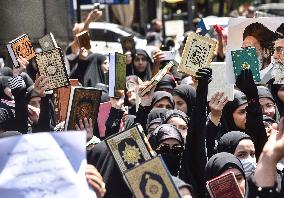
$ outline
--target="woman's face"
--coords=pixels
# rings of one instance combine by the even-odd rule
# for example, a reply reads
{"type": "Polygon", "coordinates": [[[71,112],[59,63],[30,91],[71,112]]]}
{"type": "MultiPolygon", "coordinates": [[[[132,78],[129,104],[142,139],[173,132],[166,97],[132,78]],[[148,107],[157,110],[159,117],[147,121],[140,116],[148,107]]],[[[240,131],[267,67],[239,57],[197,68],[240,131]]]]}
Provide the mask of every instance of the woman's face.
{"type": "Polygon", "coordinates": [[[245,195],[245,189],[246,191],[245,187],[246,181],[243,175],[239,169],[235,168],[229,168],[229,169],[225,171],[220,175],[223,175],[230,172],[233,172],[236,178],[238,184],[243,195],[245,195]]]}
{"type": "Polygon", "coordinates": [[[173,109],[173,108],[170,102],[167,98],[164,98],[160,100],[153,105],[153,108],[162,108],[170,110],[173,109]]]}
{"type": "Polygon", "coordinates": [[[262,110],[262,112],[263,114],[272,118],[274,118],[276,111],[274,102],[271,99],[267,98],[260,98],[259,100],[262,110]]]}
{"type": "Polygon", "coordinates": [[[107,73],[109,70],[109,63],[107,59],[102,63],[101,67],[103,72],[103,73],[107,73]]]}
{"type": "Polygon", "coordinates": [[[242,140],[241,140],[235,150],[235,151],[234,155],[239,159],[245,159],[250,157],[255,158],[255,148],[253,143],[252,140],[248,139],[244,139],[242,140]]]}
{"type": "Polygon", "coordinates": [[[187,113],[188,109],[187,104],[182,98],[176,95],[177,96],[173,96],[173,97],[175,104],[175,109],[177,109],[185,113],[187,113]]]}
{"type": "Polygon", "coordinates": [[[173,117],[167,121],[167,124],[170,124],[175,126],[179,131],[184,139],[186,138],[187,134],[187,132],[188,128],[186,123],[182,118],[178,117],[173,117]]]}
{"type": "Polygon", "coordinates": [[[278,89],[277,95],[282,102],[284,102],[284,86],[283,84],[279,90],[278,89]]]}
{"type": "Polygon", "coordinates": [[[239,128],[244,130],[245,129],[246,117],[246,112],[245,107],[246,109],[247,104],[242,104],[244,105],[241,105],[235,110],[233,114],[233,118],[235,125],[239,128]]]}
{"type": "Polygon", "coordinates": [[[135,69],[139,72],[144,72],[146,70],[147,64],[148,62],[146,57],[142,55],[136,55],[134,59],[134,65],[135,69]]]}

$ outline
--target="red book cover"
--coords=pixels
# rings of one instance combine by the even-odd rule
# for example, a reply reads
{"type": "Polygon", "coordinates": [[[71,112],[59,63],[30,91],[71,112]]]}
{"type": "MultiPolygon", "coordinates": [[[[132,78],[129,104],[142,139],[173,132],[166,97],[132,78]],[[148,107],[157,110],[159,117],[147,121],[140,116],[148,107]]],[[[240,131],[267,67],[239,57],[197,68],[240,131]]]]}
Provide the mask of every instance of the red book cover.
{"type": "Polygon", "coordinates": [[[243,196],[241,192],[236,179],[233,172],[229,172],[229,173],[222,175],[213,179],[209,181],[207,181],[207,186],[206,184],[207,189],[210,194],[211,198],[243,198],[243,196]]]}
{"type": "Polygon", "coordinates": [[[107,120],[108,119],[111,107],[111,102],[104,102],[106,103],[101,103],[99,109],[98,117],[97,121],[100,135],[100,137],[105,137],[105,133],[106,127],[105,125],[107,120]]]}

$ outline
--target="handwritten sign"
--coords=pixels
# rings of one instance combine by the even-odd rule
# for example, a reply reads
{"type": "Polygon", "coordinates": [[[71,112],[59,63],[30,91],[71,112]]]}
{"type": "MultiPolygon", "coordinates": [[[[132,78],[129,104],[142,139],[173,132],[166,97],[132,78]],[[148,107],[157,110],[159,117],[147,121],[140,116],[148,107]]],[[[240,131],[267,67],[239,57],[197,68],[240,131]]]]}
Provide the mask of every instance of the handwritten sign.
{"type": "Polygon", "coordinates": [[[0,154],[1,158],[0,163],[0,191],[1,197],[11,197],[15,198],[20,197],[34,198],[43,197],[47,198],[72,197],[96,197],[95,193],[89,189],[85,175],[86,162],[85,153],[86,133],[82,132],[64,132],[60,133],[40,133],[17,136],[0,139],[0,146],[1,144],[0,154]]]}

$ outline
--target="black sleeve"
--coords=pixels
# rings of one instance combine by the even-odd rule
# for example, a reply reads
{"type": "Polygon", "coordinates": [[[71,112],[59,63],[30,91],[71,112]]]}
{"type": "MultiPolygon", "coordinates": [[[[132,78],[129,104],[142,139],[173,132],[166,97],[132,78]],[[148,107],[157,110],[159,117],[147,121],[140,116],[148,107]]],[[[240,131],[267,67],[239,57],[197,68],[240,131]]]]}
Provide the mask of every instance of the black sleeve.
{"type": "Polygon", "coordinates": [[[281,197],[279,193],[276,190],[276,185],[271,187],[264,187],[266,188],[257,187],[257,186],[253,177],[249,177],[248,179],[248,183],[247,188],[248,188],[247,193],[247,198],[257,198],[255,197],[264,198],[276,198],[281,197]]]}
{"type": "Polygon", "coordinates": [[[69,75],[71,79],[78,79],[81,84],[83,84],[84,78],[84,76],[89,64],[89,60],[80,60],[79,58],[78,63],[70,72],[70,75],[69,75]]]}
{"type": "Polygon", "coordinates": [[[134,123],[138,123],[142,126],[144,131],[146,131],[146,127],[148,115],[151,109],[151,107],[149,106],[145,106],[139,105],[138,111],[137,111],[135,115],[137,117],[134,119],[134,123]]]}
{"type": "Polygon", "coordinates": [[[192,184],[191,177],[192,175],[194,181],[196,184],[195,188],[198,195],[198,197],[204,197],[206,191],[205,188],[204,170],[207,162],[206,157],[205,139],[206,121],[206,115],[207,97],[208,86],[204,87],[199,87],[198,85],[196,92],[196,105],[193,112],[190,122],[189,128],[189,132],[186,138],[186,143],[185,150],[182,163],[182,172],[181,179],[188,183],[192,184]]]}
{"type": "Polygon", "coordinates": [[[124,112],[123,110],[114,108],[112,107],[110,111],[109,116],[106,122],[106,126],[105,137],[103,138],[106,138],[110,136],[119,132],[121,120],[123,116],[124,112]]]}
{"type": "Polygon", "coordinates": [[[218,153],[217,152],[215,148],[217,137],[217,135],[220,129],[220,123],[217,127],[209,118],[206,125],[206,140],[207,158],[210,159],[214,154],[218,153]]]}

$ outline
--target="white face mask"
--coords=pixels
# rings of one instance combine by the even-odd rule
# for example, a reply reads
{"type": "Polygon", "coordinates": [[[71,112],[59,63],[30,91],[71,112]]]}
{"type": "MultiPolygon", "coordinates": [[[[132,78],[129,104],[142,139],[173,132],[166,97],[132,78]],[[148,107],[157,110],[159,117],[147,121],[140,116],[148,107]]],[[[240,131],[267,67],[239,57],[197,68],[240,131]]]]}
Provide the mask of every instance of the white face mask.
{"type": "Polygon", "coordinates": [[[242,166],[243,166],[246,177],[248,177],[255,172],[256,166],[257,166],[256,159],[256,158],[249,157],[245,159],[240,159],[242,166]]]}

